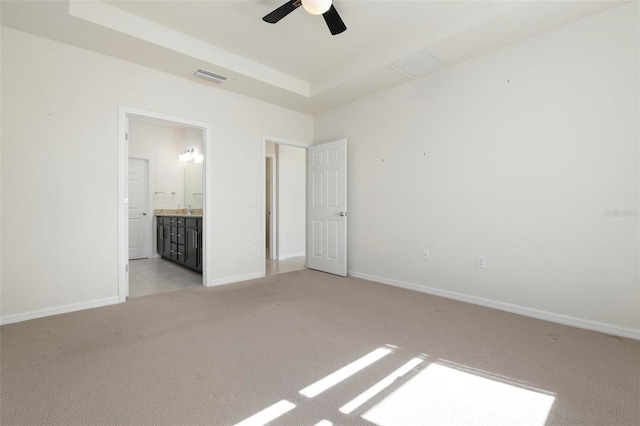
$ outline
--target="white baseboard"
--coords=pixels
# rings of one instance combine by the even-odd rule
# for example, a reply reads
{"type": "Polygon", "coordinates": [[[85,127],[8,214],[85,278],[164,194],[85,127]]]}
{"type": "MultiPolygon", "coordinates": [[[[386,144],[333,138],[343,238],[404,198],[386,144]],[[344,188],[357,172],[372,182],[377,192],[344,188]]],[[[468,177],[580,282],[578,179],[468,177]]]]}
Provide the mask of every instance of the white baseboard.
{"type": "Polygon", "coordinates": [[[640,340],[640,330],[579,318],[531,308],[463,294],[435,288],[367,274],[349,270],[348,275],[353,277],[384,284],[460,301],[491,308],[570,326],[617,336],[640,340]]]}
{"type": "Polygon", "coordinates": [[[60,306],[38,310],[15,314],[11,314],[0,317],[0,324],[2,325],[20,322],[29,320],[39,318],[66,313],[116,304],[121,302],[118,296],[108,298],[60,306]]]}
{"type": "Polygon", "coordinates": [[[283,255],[279,255],[278,258],[278,260],[285,260],[291,258],[300,257],[304,257],[306,253],[303,251],[304,252],[294,253],[288,253],[283,255]]]}
{"type": "Polygon", "coordinates": [[[254,273],[235,276],[221,278],[210,280],[206,283],[206,287],[211,287],[233,283],[238,282],[260,278],[264,278],[265,274],[261,272],[254,273]]]}

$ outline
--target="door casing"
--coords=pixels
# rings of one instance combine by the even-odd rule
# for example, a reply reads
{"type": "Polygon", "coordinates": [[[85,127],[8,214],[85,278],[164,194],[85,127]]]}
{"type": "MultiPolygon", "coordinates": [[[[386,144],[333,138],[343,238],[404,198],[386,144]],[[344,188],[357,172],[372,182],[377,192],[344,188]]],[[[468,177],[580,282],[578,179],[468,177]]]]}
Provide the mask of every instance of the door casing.
{"type": "MultiPolygon", "coordinates": [[[[263,135],[262,148],[262,159],[267,158],[266,143],[268,142],[296,147],[305,149],[305,165],[307,162],[306,151],[312,144],[267,135],[263,135]]],[[[267,255],[266,250],[266,215],[262,214],[262,238],[263,240],[261,245],[262,249],[262,276],[266,276],[266,259],[267,255]]],[[[266,211],[266,162],[262,160],[262,186],[263,190],[262,203],[262,212],[266,211]]],[[[306,207],[308,203],[308,194],[305,203],[305,221],[307,216],[307,212],[306,207]]],[[[308,240],[308,237],[305,233],[305,247],[308,240]]],[[[306,264],[306,253],[305,255],[305,266],[306,264]]],[[[274,219],[272,213],[272,222],[274,219]]],[[[307,186],[305,181],[305,188],[307,186]]]]}
{"type": "Polygon", "coordinates": [[[154,120],[196,128],[202,130],[204,139],[203,149],[204,153],[204,175],[203,190],[205,200],[203,210],[203,285],[207,286],[208,280],[208,270],[207,243],[212,241],[212,231],[206,214],[211,211],[213,199],[207,192],[207,182],[211,182],[212,176],[211,166],[207,168],[207,164],[212,164],[212,127],[210,123],[193,120],[161,113],[123,106],[119,106],[118,133],[118,297],[120,302],[124,302],[128,296],[129,284],[128,233],[128,201],[127,197],[129,145],[128,136],[129,131],[128,126],[130,117],[154,120]]]}
{"type": "Polygon", "coordinates": [[[269,231],[268,234],[269,242],[269,249],[268,258],[271,260],[277,260],[278,253],[277,246],[277,216],[278,212],[277,207],[277,189],[276,166],[276,155],[267,153],[266,155],[266,159],[269,163],[269,199],[267,200],[265,195],[265,201],[269,201],[267,207],[270,214],[266,218],[267,222],[266,226],[269,231]]]}

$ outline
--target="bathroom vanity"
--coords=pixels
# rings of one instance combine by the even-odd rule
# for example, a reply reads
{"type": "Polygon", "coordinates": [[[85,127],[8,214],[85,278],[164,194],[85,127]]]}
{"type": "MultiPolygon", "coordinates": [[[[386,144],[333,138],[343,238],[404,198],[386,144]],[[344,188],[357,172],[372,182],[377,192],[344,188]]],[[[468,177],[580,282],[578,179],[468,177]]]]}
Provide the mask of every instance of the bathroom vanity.
{"type": "Polygon", "coordinates": [[[202,216],[188,215],[156,215],[156,225],[157,253],[166,259],[174,262],[198,272],[202,272],[202,216]]]}

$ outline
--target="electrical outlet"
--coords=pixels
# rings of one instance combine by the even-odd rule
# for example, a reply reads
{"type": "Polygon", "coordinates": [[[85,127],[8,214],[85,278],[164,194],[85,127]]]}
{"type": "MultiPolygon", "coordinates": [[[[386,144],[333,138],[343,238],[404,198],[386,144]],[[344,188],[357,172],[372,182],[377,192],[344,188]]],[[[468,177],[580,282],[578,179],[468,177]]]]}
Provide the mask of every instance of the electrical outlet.
{"type": "Polygon", "coordinates": [[[485,269],[486,267],[486,257],[484,256],[477,256],[476,261],[476,267],[478,268],[485,269]]]}
{"type": "Polygon", "coordinates": [[[429,260],[430,254],[428,249],[423,249],[422,256],[422,260],[427,261],[429,260]]]}
{"type": "Polygon", "coordinates": [[[253,252],[253,248],[251,244],[248,244],[246,247],[246,253],[251,253],[253,252]]]}

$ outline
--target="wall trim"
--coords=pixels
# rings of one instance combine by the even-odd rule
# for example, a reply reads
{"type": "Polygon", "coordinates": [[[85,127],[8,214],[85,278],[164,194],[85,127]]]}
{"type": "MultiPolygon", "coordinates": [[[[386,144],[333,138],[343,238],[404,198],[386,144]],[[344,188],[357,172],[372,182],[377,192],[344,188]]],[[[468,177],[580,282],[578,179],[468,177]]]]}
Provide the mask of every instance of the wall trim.
{"type": "Polygon", "coordinates": [[[0,325],[15,323],[44,317],[95,308],[121,303],[122,302],[118,296],[102,299],[65,305],[37,310],[14,314],[11,314],[0,317],[0,325]]]}
{"type": "Polygon", "coordinates": [[[356,271],[349,270],[348,275],[353,277],[424,293],[504,311],[551,322],[579,328],[632,339],[640,340],[640,330],[626,327],[579,318],[555,313],[497,301],[435,288],[368,274],[356,271]]]}
{"type": "Polygon", "coordinates": [[[261,278],[265,277],[265,274],[261,272],[257,272],[253,273],[240,275],[221,278],[210,280],[206,283],[206,287],[212,287],[217,286],[239,282],[244,281],[261,278]]]}

